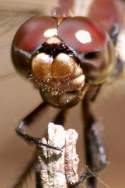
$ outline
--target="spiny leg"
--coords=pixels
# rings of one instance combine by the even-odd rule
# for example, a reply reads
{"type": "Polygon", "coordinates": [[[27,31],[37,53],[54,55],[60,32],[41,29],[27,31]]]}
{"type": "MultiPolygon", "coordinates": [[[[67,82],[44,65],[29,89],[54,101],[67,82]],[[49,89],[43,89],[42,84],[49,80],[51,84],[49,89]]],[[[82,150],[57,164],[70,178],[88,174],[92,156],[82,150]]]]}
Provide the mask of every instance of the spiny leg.
{"type": "Polygon", "coordinates": [[[35,155],[33,155],[31,160],[29,161],[28,162],[25,167],[23,171],[20,175],[15,183],[12,188],[22,188],[24,183],[28,177],[31,173],[34,167],[37,160],[36,155],[36,153],[33,154],[35,155]]]}
{"type": "Polygon", "coordinates": [[[35,180],[36,188],[42,188],[41,180],[41,176],[39,171],[37,172],[35,172],[35,180]]]}
{"type": "MultiPolygon", "coordinates": [[[[39,138],[29,135],[26,131],[27,126],[29,126],[35,118],[37,114],[35,113],[37,113],[41,110],[45,110],[43,109],[47,106],[46,104],[42,104],[42,107],[41,105],[30,114],[23,119],[17,127],[16,130],[16,132],[18,135],[19,136],[27,142],[27,143],[32,144],[36,144],[36,145],[40,144],[47,147],[55,149],[60,150],[60,148],[56,148],[47,144],[45,144],[41,142],[41,138],[39,138]]],[[[61,109],[59,113],[58,113],[53,121],[56,124],[64,125],[66,114],[67,110],[65,109],[61,109]]]]}
{"type": "Polygon", "coordinates": [[[56,124],[58,124],[64,126],[66,118],[67,112],[68,110],[64,108],[65,109],[60,110],[60,112],[55,116],[57,117],[55,117],[53,122],[56,124]]]}
{"type": "Polygon", "coordinates": [[[45,102],[41,104],[29,114],[22,120],[16,128],[15,130],[16,130],[17,135],[21,137],[26,140],[29,144],[29,141],[31,144],[34,140],[33,137],[28,135],[26,132],[26,128],[32,126],[32,123],[35,119],[39,113],[40,112],[44,112],[44,111],[48,105],[47,106],[47,102],[46,104],[45,102]]]}
{"type": "Polygon", "coordinates": [[[84,123],[85,145],[86,163],[88,167],[93,174],[93,177],[92,175],[88,178],[87,179],[87,188],[96,188],[96,173],[102,169],[106,166],[107,162],[105,151],[103,144],[103,142],[100,133],[98,129],[96,120],[95,119],[90,110],[90,102],[88,98],[86,96],[83,101],[82,106],[84,121],[84,123]]]}
{"type": "MultiPolygon", "coordinates": [[[[54,120],[54,123],[57,124],[64,125],[65,123],[66,118],[68,109],[62,109],[58,114],[54,120]]],[[[76,187],[89,177],[93,175],[92,174],[88,168],[81,174],[81,176],[79,178],[78,182],[77,182],[73,184],[72,182],[72,186],[68,181],[67,183],[69,183],[68,186],[69,187],[76,187]]]]}
{"type": "MultiPolygon", "coordinates": [[[[32,125],[31,123],[33,122],[40,111],[44,111],[45,108],[46,110],[47,105],[46,103],[42,103],[21,121],[16,129],[17,134],[22,137],[23,136],[19,133],[21,129],[22,133],[26,132],[24,131],[26,127],[28,127],[32,125]]],[[[24,170],[17,180],[13,187],[13,188],[17,188],[21,187],[28,176],[33,168],[34,164],[36,160],[36,153],[35,153],[32,160],[29,162],[27,164],[24,170]]]]}
{"type": "MultiPolygon", "coordinates": [[[[37,144],[35,145],[41,144],[40,139],[38,138],[36,138],[28,134],[27,134],[25,129],[33,124],[30,124],[33,122],[40,111],[44,111],[45,108],[46,110],[47,105],[46,103],[42,103],[42,104],[38,106],[35,110],[25,117],[20,123],[16,129],[16,133],[27,142],[31,144],[37,144]]],[[[13,188],[17,188],[21,186],[33,168],[36,161],[37,155],[36,157],[36,152],[35,155],[34,160],[33,160],[27,164],[27,165],[24,170],[24,171],[20,176],[15,184],[13,188]]],[[[64,119],[64,110],[62,110],[62,112],[61,110],[55,119],[55,123],[63,123],[64,119]]],[[[36,188],[42,188],[41,184],[40,173],[38,170],[36,173],[36,188]]],[[[55,149],[59,149],[61,148],[57,148],[49,146],[45,144],[42,145],[44,145],[51,148],[55,149]]]]}
{"type": "MultiPolygon", "coordinates": [[[[16,131],[21,137],[23,139],[28,143],[31,144],[35,144],[36,146],[43,145],[47,147],[53,148],[55,147],[48,146],[48,145],[41,142],[41,139],[30,135],[27,133],[25,133],[24,129],[20,129],[22,128],[20,125],[16,131]]],[[[21,186],[23,184],[23,180],[26,179],[26,178],[33,168],[34,166],[35,168],[38,162],[38,154],[39,153],[35,152],[34,158],[34,162],[33,160],[31,164],[31,161],[26,167],[24,171],[21,175],[19,179],[18,180],[18,181],[13,188],[17,188],[21,186]]],[[[36,170],[35,174],[35,178],[36,188],[42,188],[40,175],[40,171],[38,170],[36,170]]]]}
{"type": "Polygon", "coordinates": [[[32,126],[32,123],[38,115],[40,111],[41,112],[45,112],[43,111],[47,108],[48,104],[44,102],[41,104],[30,113],[24,118],[23,118],[17,127],[18,129],[18,126],[22,125],[21,126],[23,125],[24,127],[28,127],[32,126]]]}

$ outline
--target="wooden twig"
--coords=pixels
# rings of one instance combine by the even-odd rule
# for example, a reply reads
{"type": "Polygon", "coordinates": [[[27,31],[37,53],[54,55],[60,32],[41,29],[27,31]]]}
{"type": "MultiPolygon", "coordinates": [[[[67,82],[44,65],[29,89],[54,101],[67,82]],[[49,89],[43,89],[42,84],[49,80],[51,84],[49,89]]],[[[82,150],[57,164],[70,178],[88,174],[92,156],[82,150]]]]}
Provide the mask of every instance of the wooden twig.
{"type": "Polygon", "coordinates": [[[60,148],[60,150],[53,149],[40,145],[38,148],[38,160],[40,172],[41,179],[41,183],[43,188],[67,188],[69,184],[73,184],[78,181],[78,176],[77,172],[79,160],[78,156],[76,152],[76,144],[78,136],[77,132],[73,129],[65,130],[62,126],[54,124],[55,123],[49,123],[48,128],[48,138],[43,138],[41,139],[42,143],[45,143],[50,145],[56,147],[60,148]]]}

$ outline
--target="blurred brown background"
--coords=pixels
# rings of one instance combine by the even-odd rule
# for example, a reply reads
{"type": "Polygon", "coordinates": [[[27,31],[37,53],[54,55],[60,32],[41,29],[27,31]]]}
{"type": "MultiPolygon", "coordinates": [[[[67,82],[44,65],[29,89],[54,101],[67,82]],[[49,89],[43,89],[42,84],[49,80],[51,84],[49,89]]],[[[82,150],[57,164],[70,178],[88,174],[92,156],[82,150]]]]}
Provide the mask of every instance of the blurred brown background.
{"type": "MultiPolygon", "coordinates": [[[[0,66],[0,87],[0,187],[3,188],[12,188],[11,187],[27,162],[32,157],[33,148],[29,146],[16,136],[14,129],[20,120],[37,106],[41,101],[39,94],[33,87],[31,84],[16,74],[10,75],[6,78],[5,75],[14,71],[10,58],[10,45],[15,32],[20,24],[24,22],[27,18],[32,16],[36,12],[41,11],[42,14],[48,14],[52,6],[57,1],[51,0],[44,2],[39,0],[33,1],[15,0],[7,1],[0,0],[0,57],[1,61],[0,66]]],[[[98,99],[93,107],[96,116],[104,126],[100,127],[104,130],[105,143],[108,155],[109,163],[108,167],[100,174],[99,181],[99,188],[125,188],[125,83],[125,78],[124,80],[115,82],[112,87],[109,85],[104,87],[98,99]]],[[[70,110],[66,125],[66,127],[73,127],[80,133],[78,143],[78,149],[79,150],[81,162],[84,157],[84,153],[82,139],[82,123],[80,115],[80,107],[79,105],[70,110]]],[[[41,131],[41,135],[45,128],[56,112],[56,110],[51,107],[47,113],[37,120],[34,130],[35,134],[37,128],[41,131]]],[[[28,180],[28,186],[26,183],[26,187],[34,187],[33,178],[28,180]]],[[[84,161],[81,163],[84,168],[84,161]]]]}

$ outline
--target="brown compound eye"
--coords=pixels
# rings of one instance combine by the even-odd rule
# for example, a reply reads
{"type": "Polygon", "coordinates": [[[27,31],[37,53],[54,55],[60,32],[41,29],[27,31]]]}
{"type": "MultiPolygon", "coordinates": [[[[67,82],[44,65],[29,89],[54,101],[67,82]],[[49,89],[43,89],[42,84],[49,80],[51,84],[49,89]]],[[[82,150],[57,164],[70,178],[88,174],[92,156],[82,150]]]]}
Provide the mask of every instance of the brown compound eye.
{"type": "Polygon", "coordinates": [[[104,31],[98,26],[90,20],[86,18],[82,17],[75,17],[73,18],[65,18],[59,26],[58,29],[58,34],[61,39],[65,42],[65,44],[71,47],[78,52],[82,52],[81,53],[94,51],[103,47],[107,40],[107,37],[104,31]]]}
{"type": "Polygon", "coordinates": [[[43,44],[47,39],[56,35],[57,35],[57,19],[51,17],[45,16],[35,16],[37,17],[33,17],[24,23],[18,30],[14,38],[12,45],[12,57],[15,68],[26,77],[29,68],[30,71],[31,67],[31,60],[32,52],[43,44]]]}
{"type": "Polygon", "coordinates": [[[42,44],[49,38],[56,35],[57,33],[57,23],[56,19],[55,19],[51,17],[44,16],[41,16],[37,17],[33,17],[24,23],[18,30],[15,36],[13,45],[17,48],[28,52],[34,50],[34,49],[39,47],[42,44]]]}
{"type": "Polygon", "coordinates": [[[115,63],[113,63],[114,59],[113,50],[112,44],[107,35],[99,26],[90,20],[86,18],[82,17],[75,17],[73,18],[65,18],[59,26],[58,30],[58,34],[60,38],[64,41],[66,45],[70,47],[74,50],[76,51],[77,57],[78,57],[80,61],[80,65],[82,68],[87,80],[93,84],[97,84],[101,83],[110,75],[111,71],[113,68],[115,63]]]}
{"type": "Polygon", "coordinates": [[[91,84],[97,84],[102,83],[107,79],[108,79],[111,74],[116,62],[114,53],[115,54],[113,46],[111,41],[109,41],[101,50],[97,51],[89,52],[90,53],[85,53],[83,59],[81,59],[81,66],[84,71],[85,74],[88,81],[89,82],[91,82],[91,84]]]}

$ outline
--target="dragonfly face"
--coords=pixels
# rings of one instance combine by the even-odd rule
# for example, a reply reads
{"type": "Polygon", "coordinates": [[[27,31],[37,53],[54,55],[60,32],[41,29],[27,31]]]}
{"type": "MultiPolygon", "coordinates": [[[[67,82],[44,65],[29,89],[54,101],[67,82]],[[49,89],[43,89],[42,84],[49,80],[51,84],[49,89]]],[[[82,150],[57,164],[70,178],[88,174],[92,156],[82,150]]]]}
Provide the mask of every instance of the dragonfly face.
{"type": "Polygon", "coordinates": [[[104,82],[108,79],[111,74],[115,64],[114,56],[113,47],[112,43],[106,33],[98,26],[94,23],[88,19],[84,17],[59,17],[37,16],[38,17],[33,17],[27,21],[21,26],[17,32],[13,41],[12,48],[12,56],[15,67],[23,76],[31,78],[36,87],[39,89],[43,99],[53,105],[58,107],[71,106],[79,102],[83,97],[86,91],[86,87],[89,85],[96,85],[100,84],[104,82]]]}

